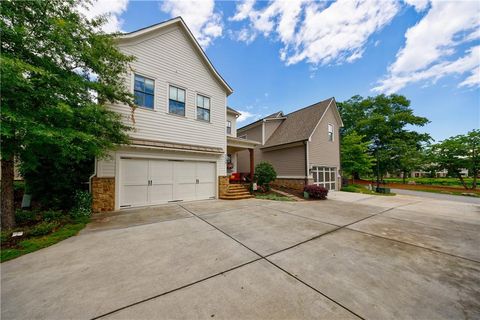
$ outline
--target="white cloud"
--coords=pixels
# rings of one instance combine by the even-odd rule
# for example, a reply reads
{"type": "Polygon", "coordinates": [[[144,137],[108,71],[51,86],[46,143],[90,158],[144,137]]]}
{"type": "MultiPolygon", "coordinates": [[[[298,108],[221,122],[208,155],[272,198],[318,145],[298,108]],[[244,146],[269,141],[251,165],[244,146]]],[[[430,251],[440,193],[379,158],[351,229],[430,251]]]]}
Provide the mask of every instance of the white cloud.
{"type": "Polygon", "coordinates": [[[275,33],[284,46],[280,51],[280,57],[288,65],[304,61],[314,64],[325,64],[349,62],[353,62],[361,57],[368,39],[371,35],[382,28],[392,20],[399,10],[399,4],[393,1],[373,0],[340,0],[329,5],[324,2],[315,2],[304,0],[272,0],[267,6],[260,10],[255,10],[253,0],[247,0],[237,6],[237,13],[230,19],[236,21],[249,20],[252,32],[260,33],[266,36],[275,33]]]}
{"type": "Polygon", "coordinates": [[[454,2],[439,2],[435,1],[430,4],[429,12],[414,26],[408,29],[405,35],[406,39],[405,46],[397,53],[395,62],[389,67],[387,76],[379,82],[378,86],[372,89],[375,91],[391,93],[399,90],[410,83],[428,80],[434,82],[442,77],[453,74],[473,73],[470,77],[461,83],[470,86],[478,82],[478,74],[475,82],[475,72],[478,71],[479,59],[478,47],[471,47],[463,52],[463,56],[452,58],[459,50],[459,46],[467,44],[473,40],[478,39],[480,35],[478,31],[480,27],[480,8],[477,2],[472,1],[454,2]]]}
{"type": "Polygon", "coordinates": [[[209,46],[215,38],[220,37],[223,32],[223,27],[222,18],[219,13],[214,11],[215,4],[213,0],[165,0],[160,7],[162,11],[168,13],[173,17],[181,16],[198,41],[201,46],[205,48],[209,46]]]}
{"type": "Polygon", "coordinates": [[[82,7],[83,6],[78,7],[78,10],[88,18],[91,19],[103,15],[107,15],[107,21],[102,27],[103,32],[111,33],[121,31],[123,20],[119,16],[125,11],[126,11],[129,0],[97,0],[92,2],[92,3],[82,7]]]}
{"type": "Polygon", "coordinates": [[[405,3],[414,7],[416,11],[420,12],[424,10],[428,7],[429,1],[430,0],[404,0],[405,3]]]}
{"type": "Polygon", "coordinates": [[[480,46],[476,46],[468,50],[465,56],[453,61],[445,61],[434,65],[424,70],[408,73],[404,75],[392,75],[387,80],[383,80],[378,87],[373,88],[373,91],[391,93],[396,92],[405,86],[410,83],[422,81],[429,81],[433,83],[448,75],[460,75],[466,73],[470,73],[469,77],[459,84],[459,87],[471,87],[480,85],[480,70],[479,66],[480,56],[480,46]]]}
{"type": "Polygon", "coordinates": [[[257,120],[262,116],[259,114],[255,114],[248,111],[244,111],[238,110],[239,114],[240,113],[242,114],[237,118],[237,122],[240,123],[245,121],[249,119],[257,120]]]}

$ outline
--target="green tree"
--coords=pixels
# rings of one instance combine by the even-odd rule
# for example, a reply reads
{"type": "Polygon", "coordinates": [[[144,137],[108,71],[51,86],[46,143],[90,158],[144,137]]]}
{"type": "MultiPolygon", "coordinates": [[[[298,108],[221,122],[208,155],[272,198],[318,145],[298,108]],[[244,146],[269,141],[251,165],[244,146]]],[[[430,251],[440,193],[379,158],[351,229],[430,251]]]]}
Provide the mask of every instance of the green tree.
{"type": "Polygon", "coordinates": [[[341,114],[344,125],[340,133],[344,136],[354,131],[364,137],[362,142],[368,142],[369,152],[376,160],[377,181],[387,172],[393,172],[400,169],[399,161],[395,160],[399,147],[399,141],[403,141],[408,143],[408,148],[416,148],[420,145],[431,140],[430,135],[420,133],[407,129],[407,126],[423,126],[429,122],[428,119],[414,115],[413,111],[410,107],[410,102],[405,96],[393,94],[388,96],[384,94],[365,98],[357,95],[346,101],[338,103],[339,111],[341,114]]]}
{"type": "Polygon", "coordinates": [[[432,160],[435,164],[438,170],[447,169],[448,173],[457,177],[465,188],[465,189],[469,189],[461,174],[462,169],[468,169],[473,178],[472,189],[476,189],[477,185],[477,177],[479,173],[480,161],[479,153],[480,151],[480,130],[473,130],[464,135],[458,135],[444,140],[432,146],[431,154],[432,160]]]}
{"type": "Polygon", "coordinates": [[[264,186],[268,188],[269,188],[270,181],[271,182],[275,180],[277,176],[276,172],[273,167],[269,162],[263,161],[261,162],[255,166],[254,178],[259,186],[264,186]]]}
{"type": "Polygon", "coordinates": [[[96,156],[101,156],[118,143],[128,143],[128,127],[122,124],[120,116],[106,108],[101,102],[121,102],[133,106],[132,95],[125,89],[123,75],[133,58],[123,54],[115,47],[114,36],[99,31],[106,18],[87,19],[74,8],[79,5],[88,5],[87,2],[72,0],[26,1],[5,1],[1,2],[0,30],[1,34],[1,117],[2,199],[2,228],[14,227],[13,188],[14,158],[19,159],[23,172],[27,178],[41,177],[44,169],[50,176],[43,176],[46,182],[65,179],[69,180],[68,175],[96,156]]]}
{"type": "Polygon", "coordinates": [[[354,131],[351,131],[344,135],[341,141],[341,163],[342,171],[347,175],[352,176],[352,181],[354,184],[355,175],[367,175],[371,173],[373,164],[375,160],[368,152],[368,148],[369,142],[363,142],[364,137],[358,134],[354,131]]]}

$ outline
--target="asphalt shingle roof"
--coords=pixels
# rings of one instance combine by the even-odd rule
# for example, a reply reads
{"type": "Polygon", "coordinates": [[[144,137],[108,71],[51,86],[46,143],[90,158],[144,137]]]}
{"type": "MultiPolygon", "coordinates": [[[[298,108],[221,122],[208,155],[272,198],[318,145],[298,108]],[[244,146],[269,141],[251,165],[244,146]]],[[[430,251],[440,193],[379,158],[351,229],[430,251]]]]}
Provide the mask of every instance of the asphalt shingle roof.
{"type": "Polygon", "coordinates": [[[301,141],[307,140],[313,132],[318,123],[330,104],[335,98],[330,98],[328,99],[298,110],[284,116],[287,118],[280,125],[266,142],[262,148],[272,147],[274,146],[301,141]]]}

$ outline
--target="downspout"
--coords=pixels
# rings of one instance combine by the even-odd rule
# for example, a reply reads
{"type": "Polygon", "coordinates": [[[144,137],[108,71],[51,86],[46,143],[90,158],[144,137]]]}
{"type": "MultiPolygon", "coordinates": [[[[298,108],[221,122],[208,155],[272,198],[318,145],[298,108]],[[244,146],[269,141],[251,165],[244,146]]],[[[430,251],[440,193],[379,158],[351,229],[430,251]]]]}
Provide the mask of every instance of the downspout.
{"type": "Polygon", "coordinates": [[[89,183],[89,192],[91,195],[92,191],[92,181],[91,181],[93,177],[95,177],[97,174],[97,160],[95,156],[94,161],[94,170],[93,174],[89,176],[88,185],[89,183]]]}
{"type": "Polygon", "coordinates": [[[308,140],[306,140],[304,141],[305,149],[304,147],[305,153],[305,174],[304,185],[308,185],[309,172],[308,157],[308,140]]]}

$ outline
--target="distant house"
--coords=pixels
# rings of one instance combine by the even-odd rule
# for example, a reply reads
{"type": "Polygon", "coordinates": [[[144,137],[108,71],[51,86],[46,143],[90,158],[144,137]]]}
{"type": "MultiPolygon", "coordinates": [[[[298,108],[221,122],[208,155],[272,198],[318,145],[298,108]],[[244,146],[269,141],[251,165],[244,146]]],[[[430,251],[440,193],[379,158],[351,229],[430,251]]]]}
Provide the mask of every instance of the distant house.
{"type": "MultiPolygon", "coordinates": [[[[236,133],[238,137],[261,142],[262,143],[254,148],[254,161],[256,165],[261,161],[269,161],[274,167],[278,176],[274,184],[297,189],[302,189],[305,184],[314,184],[322,186],[330,190],[338,190],[340,186],[340,148],[339,129],[343,124],[334,98],[330,98],[286,115],[280,111],[238,129],[236,133]]],[[[242,151],[237,153],[236,163],[238,172],[249,172],[249,152],[242,151]]]]}

